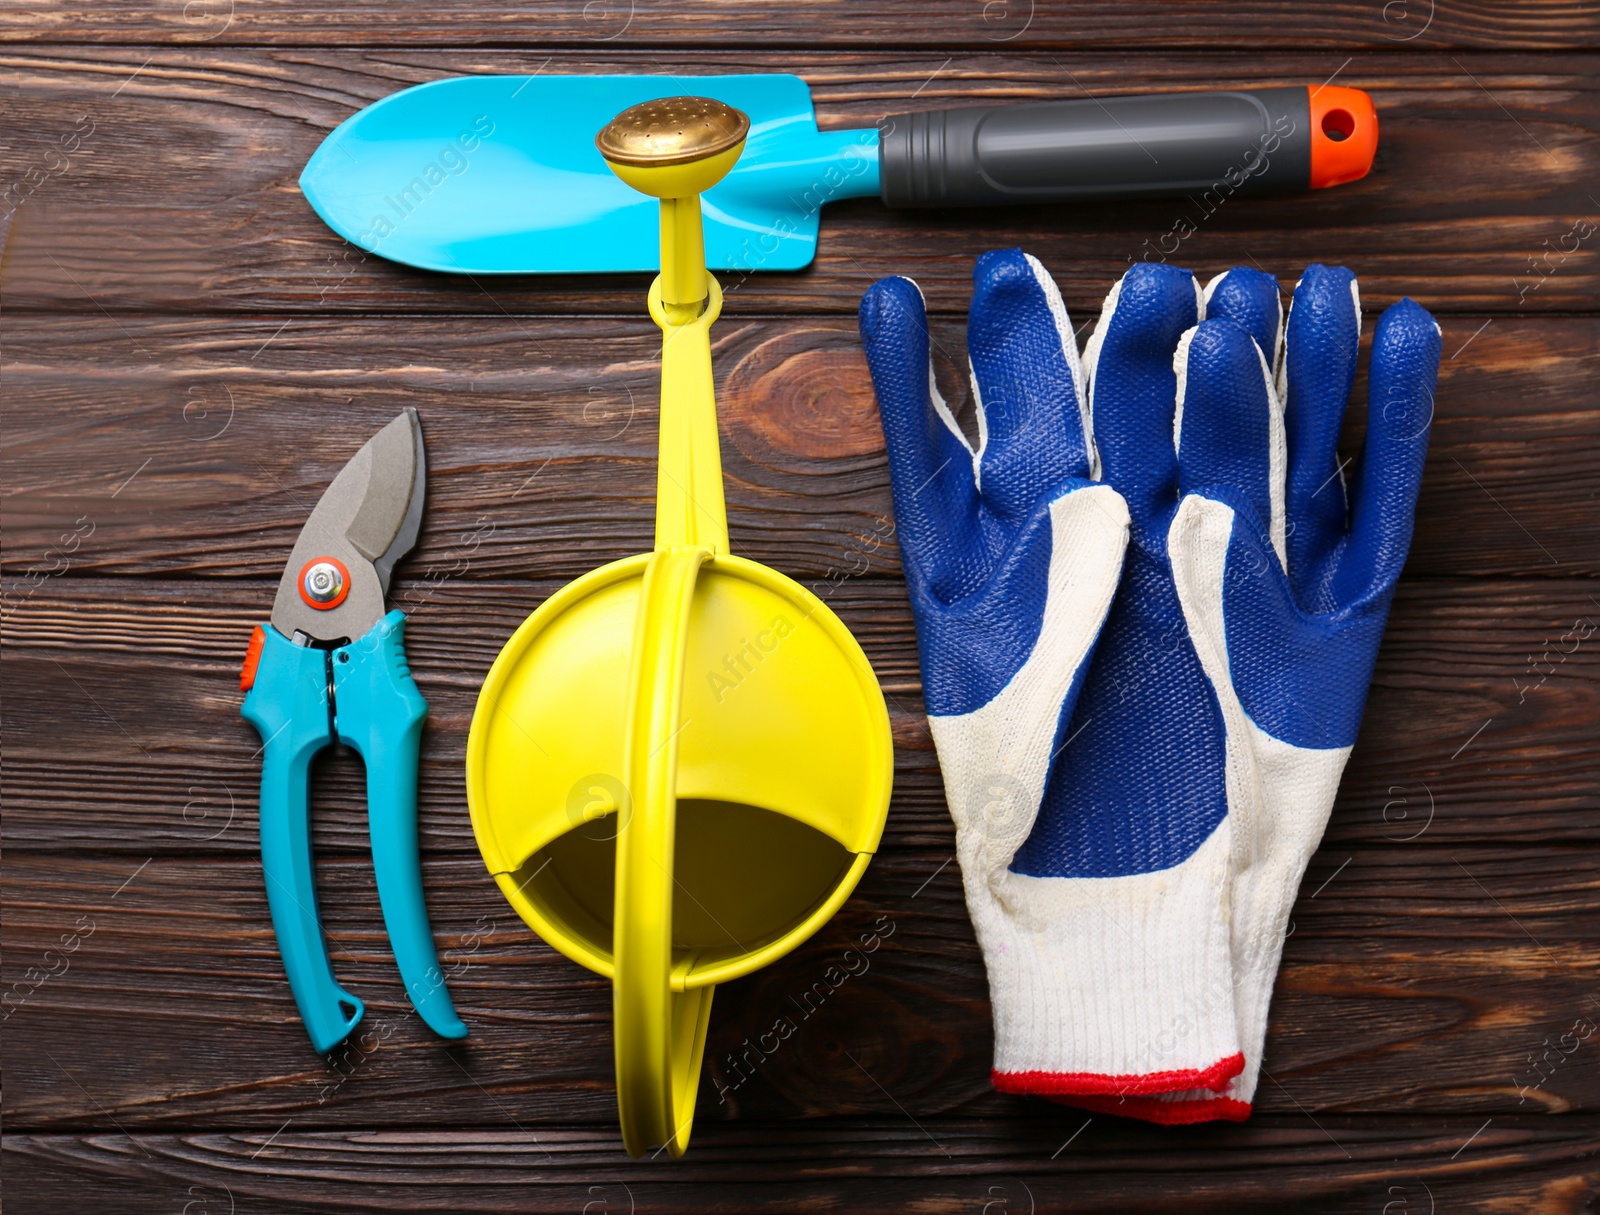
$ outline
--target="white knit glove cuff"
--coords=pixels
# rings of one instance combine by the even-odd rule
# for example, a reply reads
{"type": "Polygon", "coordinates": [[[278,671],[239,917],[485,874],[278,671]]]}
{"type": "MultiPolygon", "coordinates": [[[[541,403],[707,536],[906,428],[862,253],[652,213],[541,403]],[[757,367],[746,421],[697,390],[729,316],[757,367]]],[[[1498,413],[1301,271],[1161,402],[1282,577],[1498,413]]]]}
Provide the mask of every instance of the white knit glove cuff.
{"type": "Polygon", "coordinates": [[[996,1036],[993,1082],[1000,1090],[1046,1095],[1155,1093],[1178,1089],[1223,1087],[1244,1065],[1236,1030],[1225,897],[1229,844],[1226,822],[1186,862],[1165,871],[1114,878],[1039,878],[1002,871],[989,877],[972,839],[962,840],[967,899],[988,968],[996,1036]]]}

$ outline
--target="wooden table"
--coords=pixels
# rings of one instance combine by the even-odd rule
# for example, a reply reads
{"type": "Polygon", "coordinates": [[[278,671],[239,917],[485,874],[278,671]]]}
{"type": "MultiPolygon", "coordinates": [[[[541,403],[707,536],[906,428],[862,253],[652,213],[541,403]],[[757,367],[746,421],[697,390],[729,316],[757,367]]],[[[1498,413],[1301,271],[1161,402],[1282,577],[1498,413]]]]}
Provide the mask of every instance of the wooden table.
{"type": "MultiPolygon", "coordinates": [[[[396,5],[370,0],[94,0],[0,11],[3,52],[4,241],[5,1191],[11,1213],[711,1210],[1581,1212],[1600,1201],[1600,1041],[1573,1026],[1600,1022],[1600,85],[1600,14],[1579,4],[1285,3],[734,0],[396,5]],[[344,244],[320,224],[295,187],[300,167],[329,129],[359,107],[406,85],[461,73],[779,71],[811,81],[823,126],[865,125],[899,108],[1209,86],[1336,82],[1372,91],[1384,124],[1377,168],[1362,184],[1288,201],[1233,200],[1204,221],[1171,260],[1208,276],[1235,262],[1263,265],[1290,284],[1312,259],[1355,268],[1369,314],[1410,293],[1442,321],[1445,355],[1416,538],[1331,828],[1306,880],[1278,986],[1258,1112],[1247,1125],[1165,1130],[991,1092],[989,1003],[922,706],[880,432],[852,315],[864,287],[891,272],[921,280],[945,348],[959,352],[973,257],[1019,243],[1055,272],[1078,322],[1184,210],[1174,203],[893,215],[869,199],[829,207],[810,272],[752,277],[730,293],[716,348],[733,545],[829,594],[873,661],[893,706],[898,786],[881,854],[838,919],[794,955],[717,996],[694,1144],[684,1161],[626,1159],[615,1126],[608,987],[535,940],[504,904],[477,857],[463,800],[463,750],[478,684],[506,636],[555,587],[602,562],[649,547],[658,333],[643,312],[645,277],[460,279],[404,270],[344,244]],[[423,415],[430,468],[425,531],[395,582],[417,678],[429,703],[420,810],[432,920],[471,1039],[446,1048],[410,1014],[384,936],[367,848],[361,764],[348,753],[318,763],[313,814],[322,909],[342,979],[369,1003],[365,1034],[324,1061],[310,1050],[276,956],[257,855],[258,738],[239,716],[239,659],[309,508],[350,453],[406,404],[423,415]],[[734,1060],[806,991],[827,997],[776,1052],[734,1060]],[[884,936],[866,971],[835,982],[842,951],[875,926],[884,936]]],[[[955,364],[940,368],[953,402],[968,404],[955,364]]]]}

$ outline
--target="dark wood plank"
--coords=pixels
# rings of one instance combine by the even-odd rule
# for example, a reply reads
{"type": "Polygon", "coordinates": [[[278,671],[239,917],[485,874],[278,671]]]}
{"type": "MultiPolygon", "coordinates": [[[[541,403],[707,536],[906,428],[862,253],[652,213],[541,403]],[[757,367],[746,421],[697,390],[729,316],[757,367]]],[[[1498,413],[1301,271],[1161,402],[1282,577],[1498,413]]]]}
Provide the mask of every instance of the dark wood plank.
{"type": "Polygon", "coordinates": [[[850,3],[704,0],[693,5],[649,5],[640,0],[607,0],[600,4],[567,3],[530,8],[498,0],[459,0],[400,11],[372,0],[341,4],[222,0],[129,7],[110,0],[90,0],[66,10],[19,3],[0,15],[0,40],[45,42],[270,44],[280,46],[402,44],[659,47],[688,46],[838,47],[915,46],[965,51],[986,44],[1074,48],[1297,49],[1316,46],[1342,49],[1559,48],[1600,44],[1600,24],[1586,7],[1566,0],[1527,0],[1515,5],[1467,5],[1429,1],[1401,8],[1350,1],[1309,6],[1271,0],[1216,6],[1192,0],[1150,0],[1049,5],[1040,0],[1013,0],[997,5],[978,0],[933,0],[910,12],[889,0],[850,3]]]}
{"type": "MultiPolygon", "coordinates": [[[[435,1040],[409,1010],[389,953],[369,860],[325,857],[319,864],[320,905],[337,974],[369,1006],[364,1029],[325,1060],[309,1049],[278,961],[257,863],[241,856],[63,857],[11,852],[5,893],[8,1129],[273,1127],[495,1125],[507,1127],[613,1119],[610,984],[558,956],[520,925],[475,856],[427,859],[429,910],[454,998],[473,1035],[457,1046],[435,1040]]],[[[1600,963],[1591,946],[1600,925],[1600,849],[1388,846],[1322,853],[1308,872],[1278,983],[1259,1106],[1263,1113],[1526,1113],[1600,1109],[1600,963]]],[[[988,986],[949,854],[898,849],[879,856],[844,910],[798,951],[718,993],[701,1084],[700,1121],[880,1114],[1025,1116],[1042,1103],[992,1092],[988,986]],[[794,1027],[781,1041],[771,1034],[782,1017],[794,1027]]]]}
{"type": "MultiPolygon", "coordinates": [[[[275,578],[309,510],[349,456],[404,405],[418,407],[428,439],[429,477],[425,533],[404,582],[573,576],[650,546],[653,524],[659,333],[647,320],[526,318],[126,318],[95,317],[8,317],[6,436],[0,459],[6,484],[4,569],[31,582],[36,572],[275,578]]],[[[1590,576],[1600,571],[1600,514],[1593,508],[1600,428],[1592,371],[1600,322],[1589,317],[1445,318],[1446,349],[1410,570],[1421,576],[1590,576]]],[[[807,581],[899,573],[878,411],[853,318],[748,319],[723,322],[715,344],[730,522],[736,550],[807,581]]],[[[952,318],[935,325],[941,378],[955,409],[969,411],[962,323],[952,318]]],[[[1363,409],[1356,407],[1347,439],[1357,445],[1363,409]]]]}
{"type": "Polygon", "coordinates": [[[812,83],[824,126],[868,125],[901,109],[1104,93],[1320,82],[1329,78],[1371,90],[1382,114],[1383,142],[1374,174],[1359,184],[1290,199],[1236,199],[1209,216],[1187,200],[1005,210],[891,213],[867,199],[828,208],[818,261],[804,274],[753,276],[728,298],[731,318],[758,310],[852,312],[865,286],[889,272],[918,277],[936,310],[964,313],[972,259],[982,250],[1022,244],[1060,275],[1070,307],[1094,308],[1129,261],[1174,249],[1173,260],[1209,273],[1253,260],[1292,280],[1309,261],[1345,262],[1361,273],[1364,297],[1378,306],[1408,292],[1437,310],[1511,314],[1591,308],[1600,292],[1600,204],[1592,200],[1600,159],[1596,57],[1580,54],[1450,56],[1247,53],[1216,55],[1031,54],[683,52],[325,51],[135,48],[17,50],[0,58],[15,86],[4,103],[18,171],[40,169],[12,225],[3,266],[7,309],[56,309],[98,317],[102,309],[539,313],[640,311],[644,276],[465,279],[406,270],[349,248],[319,222],[295,186],[302,165],[327,132],[361,105],[412,83],[460,73],[797,71],[812,83]],[[64,160],[58,142],[93,124],[64,160]]]}
{"type": "Polygon", "coordinates": [[[1308,1215],[1425,1215],[1434,1212],[1582,1215],[1600,1183],[1600,1116],[1561,1117],[1438,1118],[1259,1117],[1246,1126],[1163,1130],[1043,1107],[1024,1120],[940,1120],[920,1127],[894,1116],[782,1125],[700,1126],[690,1153],[682,1160],[628,1161],[609,1128],[554,1126],[534,1130],[322,1131],[290,1126],[273,1138],[270,1130],[180,1134],[7,1134],[5,1142],[10,1208],[17,1215],[96,1207],[134,1215],[186,1209],[192,1215],[295,1211],[585,1212],[834,1211],[1003,1212],[1234,1213],[1294,1211],[1308,1215]]]}
{"type": "Polygon", "coordinates": [[[447,0],[443,6],[168,0],[143,8],[94,0],[72,8],[1,11],[0,291],[6,312],[0,638],[4,683],[3,1156],[10,1210],[150,1212],[676,1210],[1505,1212],[1577,1215],[1600,1203],[1600,1032],[1600,851],[1599,416],[1595,397],[1600,231],[1600,14],[1569,0],[1485,4],[979,0],[838,3],[447,0]],[[734,545],[822,590],[864,644],[890,697],[898,772],[888,832],[859,891],[811,943],[716,997],[694,1146],[685,1161],[626,1161],[616,1135],[609,987],[539,943],[504,905],[477,856],[463,802],[463,749],[478,686],[501,642],[530,609],[570,576],[649,545],[655,430],[655,331],[642,317],[643,276],[463,280],[400,269],[347,247],[317,222],[293,184],[310,150],[353,109],[410,84],[458,73],[796,71],[811,83],[824,127],[861,126],[908,108],[1136,91],[1335,81],[1371,89],[1383,115],[1383,149],[1368,181],[1295,200],[1230,202],[1171,255],[1204,274],[1254,261],[1290,282],[1311,259],[1356,268],[1369,313],[1409,293],[1443,321],[1446,357],[1417,537],[1329,833],[1304,882],[1278,985],[1259,1112],[1247,1125],[1166,1130],[992,1092],[988,991],[953,861],[953,835],[927,730],[876,417],[852,315],[863,288],[884,273],[912,273],[929,295],[945,394],[965,413],[963,319],[975,255],[1016,243],[1044,258],[1083,323],[1117,275],[1174,229],[1182,203],[894,215],[868,199],[829,208],[812,269],[732,282],[717,355],[734,545]],[[339,975],[370,1004],[365,1034],[324,1060],[305,1041],[275,954],[256,856],[257,737],[238,716],[237,658],[306,511],[358,443],[404,404],[423,410],[432,472],[425,536],[395,585],[430,714],[422,778],[424,867],[436,933],[472,1038],[444,1047],[409,1012],[390,955],[371,874],[360,761],[337,751],[314,774],[319,881],[339,975]],[[841,961],[877,933],[867,968],[834,986],[841,961]],[[760,1035],[785,1015],[798,1030],[769,1056],[760,1035]],[[63,162],[62,136],[93,124],[63,162]]]}
{"type": "MultiPolygon", "coordinates": [[[[140,859],[154,853],[255,853],[259,738],[238,715],[237,670],[250,629],[268,612],[273,586],[267,582],[64,578],[44,583],[5,620],[3,657],[7,689],[4,833],[9,849],[71,850],[84,841],[140,859]],[[71,757],[71,778],[63,778],[63,748],[71,757]]],[[[1362,732],[1330,825],[1329,847],[1421,842],[1600,840],[1600,755],[1593,724],[1600,719],[1600,614],[1591,581],[1489,582],[1404,581],[1380,656],[1362,732]]],[[[410,613],[407,641],[414,673],[430,705],[421,779],[421,826],[429,849],[473,853],[463,785],[465,742],[480,683],[506,637],[559,583],[545,579],[516,583],[449,581],[396,601],[410,613]]],[[[953,839],[934,754],[923,721],[914,637],[902,586],[878,578],[816,585],[861,641],[888,694],[897,747],[896,789],[885,847],[953,850],[953,839]]],[[[366,853],[365,785],[359,759],[332,752],[316,768],[315,841],[323,851],[366,853]]]]}

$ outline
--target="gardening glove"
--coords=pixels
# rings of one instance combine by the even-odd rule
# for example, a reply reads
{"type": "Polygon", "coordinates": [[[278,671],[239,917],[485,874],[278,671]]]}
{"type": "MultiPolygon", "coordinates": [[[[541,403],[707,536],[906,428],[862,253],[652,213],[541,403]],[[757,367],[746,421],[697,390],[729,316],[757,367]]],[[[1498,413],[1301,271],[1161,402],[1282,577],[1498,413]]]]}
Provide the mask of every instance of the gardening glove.
{"type": "Polygon", "coordinates": [[[1150,1093],[1223,1085],[1244,1066],[1234,1022],[1226,893],[1228,851],[1222,715],[1185,633],[1165,550],[1166,529],[1178,501],[1172,475],[1173,351],[1201,313],[1200,291],[1190,275],[1162,266],[1138,266],[1109,298],[1083,367],[1056,287],[1037,261],[1014,250],[988,254],[977,264],[967,339],[980,441],[973,453],[934,388],[922,297],[908,279],[885,279],[866,292],[860,324],[885,430],[898,530],[918,637],[925,698],[952,816],[967,901],[987,967],[995,1021],[994,1085],[1002,1090],[1052,1095],[1150,1093]]]}
{"type": "Polygon", "coordinates": [[[1176,448],[1152,456],[1165,494],[1182,493],[1166,533],[1166,548],[1187,634],[1215,693],[1225,726],[1233,1004],[1246,1066],[1221,1094],[1202,1089],[1160,1097],[1122,1096],[1073,1103],[1167,1123],[1247,1117],[1256,1087],[1271,995],[1296,890],[1326,826],[1341,774],[1356,737],[1379,643],[1409,543],[1429,433],[1440,350],[1439,328],[1424,308],[1404,299],[1381,316],[1373,340],[1364,449],[1347,489],[1336,447],[1356,368],[1361,318],[1357,282],[1348,270],[1313,265],[1297,286],[1286,328],[1282,322],[1277,281],[1251,269],[1234,269],[1208,285],[1205,321],[1181,339],[1176,355],[1176,448]]]}
{"type": "MultiPolygon", "coordinates": [[[[1277,351],[1277,285],[1252,271],[1232,271],[1200,297],[1191,277],[1163,266],[1139,266],[1111,293],[1085,359],[1105,478],[1128,496],[1133,536],[1121,588],[1077,703],[1067,703],[1042,798],[1000,774],[982,811],[990,818],[1021,814],[1032,828],[987,897],[962,859],[996,1004],[996,1086],[1169,1122],[1244,1116],[1253,1089],[1272,981],[1292,894],[1321,830],[1354,731],[1394,578],[1404,557],[1437,360],[1436,327],[1416,305],[1402,304],[1381,325],[1373,382],[1388,402],[1372,428],[1377,476],[1365,478],[1348,542],[1342,507],[1316,502],[1322,478],[1307,481],[1320,458],[1337,481],[1333,452],[1354,355],[1355,311],[1348,274],[1312,269],[1291,324],[1291,459],[1282,416],[1256,346],[1277,351]],[[1247,706],[1271,704],[1325,726],[1313,739],[1247,715],[1226,664],[1269,674],[1237,677],[1247,706]],[[984,927],[999,903],[1001,930],[1031,915],[1035,956],[1017,967],[1015,938],[984,927]],[[1224,581],[1227,615],[1197,609],[1197,569],[1224,581]],[[1066,904],[1080,924],[1065,932],[1047,921],[1066,904]],[[1249,610],[1275,588],[1280,618],[1249,610]],[[1214,321],[1185,334],[1208,306],[1214,321]],[[1284,513],[1311,520],[1291,531],[1284,513]],[[1218,548],[1219,506],[1229,512],[1218,548]],[[1285,557],[1299,581],[1285,582],[1285,557]]],[[[931,717],[957,825],[973,817],[958,772],[984,763],[945,745],[952,724],[931,717]]],[[[942,658],[929,648],[919,606],[925,676],[942,658]]],[[[1036,274],[1047,308],[1054,291],[1036,274]]]]}

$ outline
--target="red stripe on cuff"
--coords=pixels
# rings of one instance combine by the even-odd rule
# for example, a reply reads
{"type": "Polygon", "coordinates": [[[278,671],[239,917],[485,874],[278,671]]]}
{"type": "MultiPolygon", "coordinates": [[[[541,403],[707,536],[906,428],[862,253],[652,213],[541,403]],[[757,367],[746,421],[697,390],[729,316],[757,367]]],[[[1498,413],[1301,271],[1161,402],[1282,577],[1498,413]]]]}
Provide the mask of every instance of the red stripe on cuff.
{"type": "Polygon", "coordinates": [[[1092,1112],[1138,1119],[1165,1125],[1182,1125],[1219,1120],[1242,1122],[1247,1120],[1253,1110],[1250,1103],[1223,1096],[1201,1099],[1164,1101],[1150,1097],[1104,1097],[1084,1094],[1051,1097],[1056,1101],[1092,1112]]]}
{"type": "Polygon", "coordinates": [[[1224,1089],[1230,1080],[1242,1072],[1244,1065],[1243,1053],[1237,1053],[1203,1069],[1187,1069],[1125,1075],[1034,1071],[1013,1073],[991,1071],[991,1082],[997,1090],[1009,1093],[1047,1096],[1096,1094],[1117,1097],[1129,1095],[1175,1092],[1198,1088],[1224,1089]]]}

